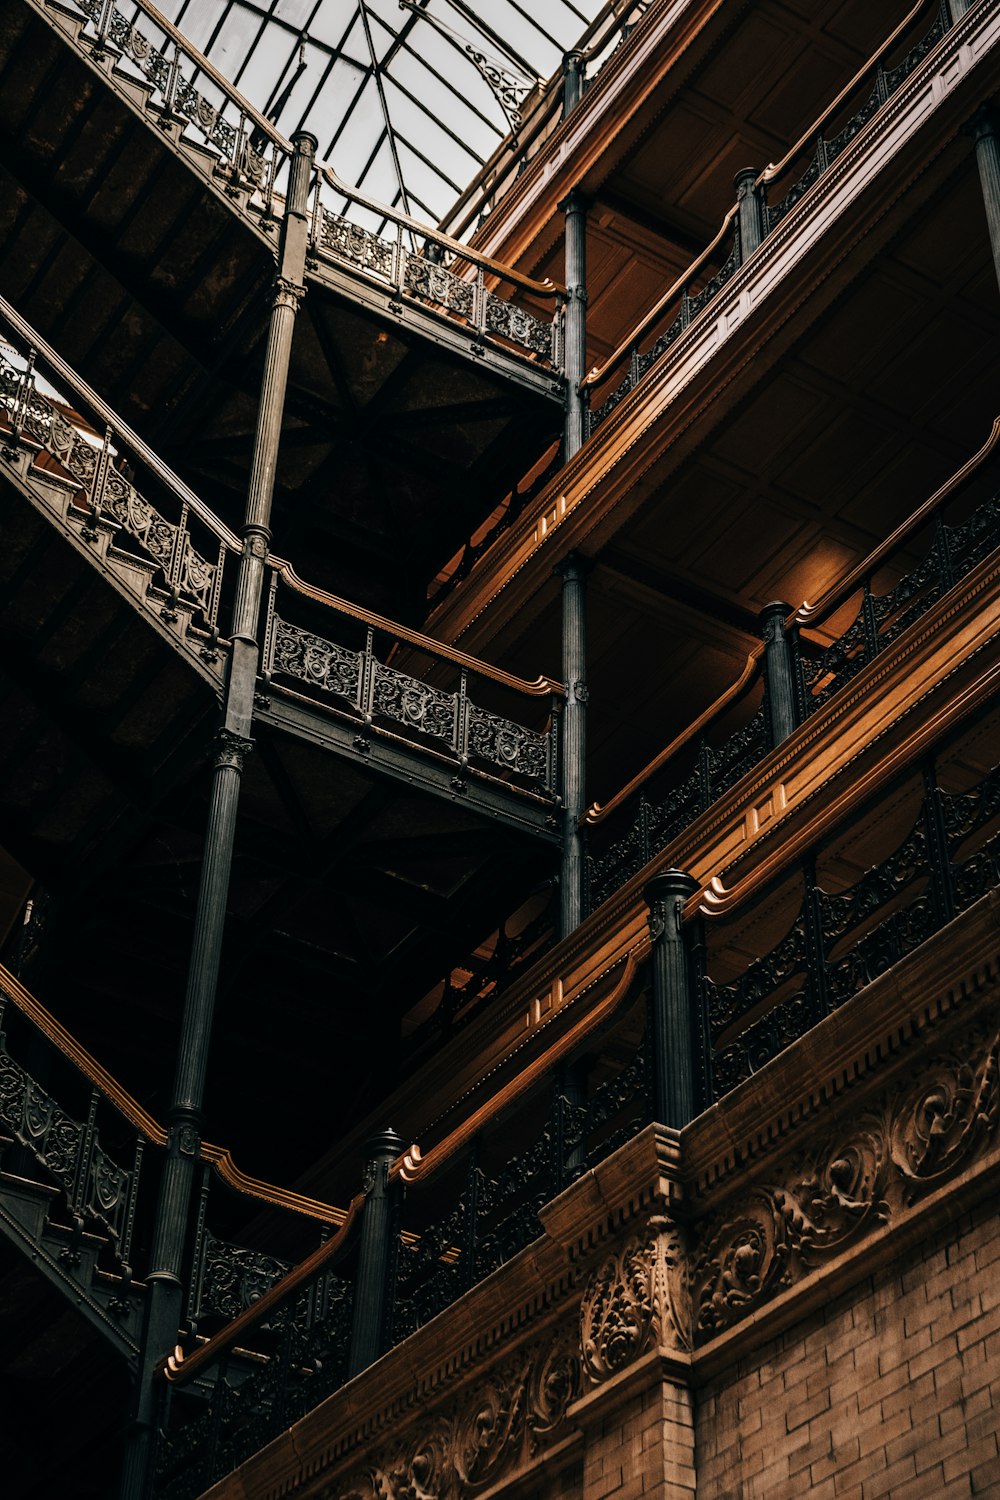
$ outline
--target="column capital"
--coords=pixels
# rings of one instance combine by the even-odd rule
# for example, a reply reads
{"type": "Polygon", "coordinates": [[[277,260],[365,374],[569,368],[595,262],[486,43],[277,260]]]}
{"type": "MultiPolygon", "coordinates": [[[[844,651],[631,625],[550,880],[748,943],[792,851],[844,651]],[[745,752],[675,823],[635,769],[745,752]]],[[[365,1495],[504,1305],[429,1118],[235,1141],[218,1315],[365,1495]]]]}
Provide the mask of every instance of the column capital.
{"type": "Polygon", "coordinates": [[[250,754],[254,745],[253,740],[239,735],[226,728],[220,728],[213,738],[213,765],[217,768],[228,767],[242,773],[246,756],[250,754]]]}
{"type": "Polygon", "coordinates": [[[570,552],[553,566],[553,575],[559,577],[568,582],[575,581],[583,581],[594,566],[593,560],[574,550],[570,552]]]}

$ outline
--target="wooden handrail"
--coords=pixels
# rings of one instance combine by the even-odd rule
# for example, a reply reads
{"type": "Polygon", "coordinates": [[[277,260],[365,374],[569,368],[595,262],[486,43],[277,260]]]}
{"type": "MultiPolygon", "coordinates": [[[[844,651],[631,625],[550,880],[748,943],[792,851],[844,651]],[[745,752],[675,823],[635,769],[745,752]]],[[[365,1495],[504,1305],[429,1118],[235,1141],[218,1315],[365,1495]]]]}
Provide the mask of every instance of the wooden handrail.
{"type": "Polygon", "coordinates": [[[738,205],[734,204],[727,213],[713,240],[678,277],[602,365],[594,368],[580,383],[580,389],[591,389],[600,383],[629,356],[633,347],[645,334],[688,283],[695,277],[717,247],[736,214],[738,205]]]}
{"type": "MultiPolygon", "coordinates": [[[[583,1039],[617,1012],[631,992],[638,970],[638,962],[632,951],[625,955],[623,973],[610,993],[596,1005],[588,1008],[576,1023],[562,1034],[552,1047],[543,1052],[514,1079],[502,1087],[424,1156],[418,1144],[411,1145],[390,1167],[390,1176],[409,1184],[426,1182],[451,1161],[493,1117],[498,1116],[526,1093],[554,1066],[573,1051],[583,1039]]],[[[503,1054],[505,1064],[530,1040],[538,1036],[537,1026],[529,1037],[503,1054]]],[[[575,1003],[601,980],[602,974],[575,997],[575,1003]]]]}
{"type": "MultiPolygon", "coordinates": [[[[832,614],[906,542],[979,467],[1000,443],[1000,418],[999,414],[994,420],[987,440],[970,458],[878,546],[821,595],[815,604],[805,602],[786,616],[785,628],[816,628],[832,614]]],[[[621,806],[665,764],[738,698],[751,681],[763,654],[764,646],[763,641],[751,650],[741,676],[689,726],[679,734],[605,804],[593,803],[581,821],[581,826],[593,827],[601,823],[621,806]]]]}
{"type": "MultiPolygon", "coordinates": [[[[694,278],[717,246],[736,213],[738,207],[734,204],[727,213],[716,235],[710,243],[642,318],[604,363],[589,373],[581,383],[581,389],[592,388],[600,383],[629,356],[632,348],[648,331],[685,285],[694,278]]],[[[826,122],[872,67],[892,46],[930,0],[918,0],[907,15],[803,134],[777,164],[770,164],[755,178],[755,186],[760,186],[778,177],[805,146],[819,133],[826,122]]]]}
{"type": "MultiPolygon", "coordinates": [[[[616,1013],[630,993],[639,967],[631,952],[625,956],[623,972],[616,986],[599,1004],[591,1008],[557,1043],[471,1115],[424,1156],[417,1145],[412,1145],[389,1165],[389,1178],[410,1184],[424,1184],[445,1167],[487,1122],[525,1094],[547,1072],[593,1030],[616,1013]]],[[[157,1367],[172,1385],[185,1385],[209,1368],[288,1299],[327,1267],[342,1249],[364,1202],[365,1193],[354,1196],[339,1232],[273,1286],[264,1295],[188,1356],[180,1346],[157,1367]]]]}
{"type": "Polygon", "coordinates": [[[893,552],[897,550],[918,529],[991,453],[1000,439],[1000,414],[994,420],[989,436],[983,446],[877,548],[823,594],[814,605],[806,601],[788,618],[787,625],[816,627],[838,609],[850,595],[878,570],[893,552]]]}
{"type": "Polygon", "coordinates": [[[658,755],[606,804],[593,803],[581,821],[581,826],[593,827],[602,822],[621,806],[635,791],[679,751],[701,732],[703,728],[738,698],[754,677],[764,650],[762,642],[751,650],[741,676],[691,724],[671,741],[658,755]]]}
{"type": "Polygon", "coordinates": [[[351,1231],[364,1200],[364,1193],[359,1193],[352,1201],[339,1231],[298,1265],[216,1334],[187,1357],[180,1345],[156,1367],[172,1385],[182,1386],[190,1382],[203,1370],[209,1368],[253,1328],[269,1316],[302,1286],[322,1271],[341,1249],[351,1231]]]}
{"type": "Polygon", "coordinates": [[[337,191],[368,209],[381,214],[388,220],[410,230],[415,234],[445,247],[461,259],[488,270],[504,280],[536,295],[546,297],[565,296],[569,293],[566,286],[549,278],[538,281],[490,257],[480,254],[442,230],[429,228],[411,216],[369,198],[343,182],[329,165],[319,169],[337,191]]]}
{"type": "MultiPolygon", "coordinates": [[[[159,1147],[166,1146],[167,1132],[8,970],[0,964],[0,990],[36,1028],[145,1140],[159,1147]]],[[[227,1148],[204,1142],[200,1154],[236,1192],[274,1207],[292,1211],[337,1227],[345,1221],[345,1210],[247,1176],[237,1168],[227,1148]]]]}
{"type": "Polygon", "coordinates": [[[272,556],[269,561],[281,578],[295,591],[310,599],[375,629],[381,630],[423,653],[454,664],[522,695],[539,696],[551,695],[566,696],[566,686],[543,675],[530,682],[515,676],[434,639],[316,587],[304,583],[288,561],[272,556]]]}
{"type": "Polygon", "coordinates": [[[930,0],[917,0],[917,2],[890,35],[863,65],[820,115],[776,164],[769,164],[757,177],[755,185],[760,186],[779,177],[801,150],[819,134],[827,121],[861,81],[876,62],[888,51],[928,4],[930,0]]]}

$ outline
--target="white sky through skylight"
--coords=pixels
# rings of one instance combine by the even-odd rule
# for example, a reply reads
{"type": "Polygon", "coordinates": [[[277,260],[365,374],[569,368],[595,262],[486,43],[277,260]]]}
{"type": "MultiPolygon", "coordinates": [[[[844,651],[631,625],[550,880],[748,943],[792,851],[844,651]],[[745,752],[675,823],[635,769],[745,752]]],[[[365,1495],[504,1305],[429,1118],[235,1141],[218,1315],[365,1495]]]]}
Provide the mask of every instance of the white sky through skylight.
{"type": "Polygon", "coordinates": [[[602,7],[598,0],[404,0],[159,0],[158,9],[259,109],[272,116],[286,137],[303,127],[318,136],[320,159],[331,163],[340,178],[370,196],[431,223],[441,219],[511,128],[503,105],[469,51],[481,53],[486,67],[497,67],[523,87],[550,76],[602,7]]]}

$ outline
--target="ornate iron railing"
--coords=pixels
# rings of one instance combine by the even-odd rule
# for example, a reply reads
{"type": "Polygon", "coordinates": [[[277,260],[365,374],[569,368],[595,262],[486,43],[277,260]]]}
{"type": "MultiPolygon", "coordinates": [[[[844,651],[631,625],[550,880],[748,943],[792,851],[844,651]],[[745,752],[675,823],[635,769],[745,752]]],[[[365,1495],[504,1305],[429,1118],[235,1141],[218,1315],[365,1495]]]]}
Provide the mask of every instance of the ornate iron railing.
{"type": "Polygon", "coordinates": [[[801,653],[805,712],[814,713],[895,640],[1000,543],[1000,496],[994,496],[980,505],[966,521],[948,526],[939,511],[934,515],[934,538],[922,561],[882,594],[874,591],[874,577],[884,558],[864,576],[861,602],[855,619],[836,641],[824,649],[812,648],[801,653]]]}
{"type": "MultiPolygon", "coordinates": [[[[288,684],[357,723],[361,749],[371,734],[402,740],[426,754],[437,754],[454,765],[456,790],[464,789],[466,776],[497,779],[553,802],[558,796],[559,684],[542,677],[531,684],[304,583],[284,560],[273,556],[264,634],[262,702],[270,691],[290,692],[288,684]],[[388,658],[401,650],[417,651],[432,671],[449,676],[456,685],[450,691],[397,668],[388,658]],[[499,710],[510,703],[520,706],[527,723],[499,710]],[[308,609],[310,627],[290,618],[308,609]]],[[[0,314],[11,344],[0,348],[0,444],[10,461],[28,449],[49,455],[56,473],[75,489],[69,503],[80,536],[92,544],[96,561],[106,541],[111,561],[129,554],[149,561],[152,579],[144,603],[170,623],[184,607],[203,655],[216,661],[227,627],[241,546],[238,539],[52,350],[2,297],[0,314]],[[81,407],[94,417],[89,424],[76,414],[81,407]],[[41,378],[39,363],[61,389],[41,378]]]]}
{"type": "Polygon", "coordinates": [[[470,957],[449,972],[442,987],[440,998],[433,1011],[405,1037],[406,1058],[410,1061],[426,1048],[440,1044],[481,1016],[516,978],[542,956],[554,941],[557,919],[557,890],[553,884],[542,909],[514,933],[508,933],[508,920],[502,923],[492,939],[492,950],[487,958],[470,957]],[[455,983],[456,969],[467,974],[465,982],[455,983]]]}
{"type": "MultiPolygon", "coordinates": [[[[0,316],[7,347],[0,346],[0,418],[3,455],[12,460],[24,443],[47,454],[53,463],[50,467],[76,490],[70,505],[81,522],[79,534],[97,549],[105,537],[115,551],[148,559],[153,565],[153,596],[166,620],[175,620],[178,605],[185,605],[205,639],[205,651],[214,651],[218,639],[226,560],[241,550],[237,538],[66,365],[6,301],[0,297],[0,316]],[[77,415],[77,405],[93,413],[93,423],[86,423],[77,415]],[[40,362],[62,390],[40,376],[40,362]],[[134,477],[138,465],[144,475],[141,490],[134,477]]],[[[235,583],[233,564],[225,581],[235,583]]]]}
{"type": "Polygon", "coordinates": [[[918,38],[906,44],[929,6],[928,0],[921,0],[783,159],[760,172],[740,174],[738,199],[726,215],[714,239],[659,300],[612,356],[588,376],[583,385],[593,400],[624,365],[624,377],[589,411],[588,432],[592,433],[641,381],[647,372],[712,301],[740,267],[814,185],[940,41],[951,24],[945,0],[933,0],[933,21],[918,38]],[[768,207],[766,190],[799,166],[806,148],[811,154],[806,166],[778,203],[768,207]],[[883,60],[902,45],[907,51],[888,69],[883,60]],[[841,125],[846,108],[863,94],[863,101],[841,125]],[[833,135],[827,133],[832,123],[839,126],[833,135]]]}
{"type": "MultiPolygon", "coordinates": [[[[57,1188],[60,1194],[45,1219],[71,1231],[58,1259],[69,1266],[79,1263],[78,1248],[85,1230],[100,1237],[99,1267],[121,1287],[107,1303],[113,1316],[135,1336],[139,1325],[139,1294],[167,1137],[165,1131],[109,1076],[41,1006],[12,973],[0,967],[0,1130],[21,1152],[13,1167],[18,1176],[57,1188]],[[25,1065],[28,1056],[44,1083],[25,1065]]],[[[191,1276],[185,1317],[191,1338],[200,1324],[210,1329],[256,1301],[264,1289],[288,1271],[287,1261],[212,1233],[207,1226],[209,1210],[223,1224],[241,1225],[264,1207],[278,1217],[274,1226],[305,1247],[341,1223],[343,1211],[241,1175],[224,1149],[206,1142],[201,1144],[202,1182],[190,1229],[191,1276]]],[[[50,1253],[41,1240],[35,1250],[43,1259],[50,1253]]]]}
{"type": "Polygon", "coordinates": [[[371,1190],[377,1175],[373,1159],[366,1167],[367,1190],[356,1197],[340,1234],[201,1349],[166,1364],[167,1379],[174,1392],[173,1417],[181,1415],[177,1397],[195,1376],[222,1367],[209,1408],[168,1430],[159,1453],[157,1494],[172,1500],[188,1500],[337,1387],[353,1368],[356,1329],[373,1320],[383,1327],[380,1350],[401,1341],[537,1238],[541,1230],[538,1213],[561,1189],[648,1122],[651,1098],[649,1072],[641,1046],[625,1064],[590,1087],[568,1060],[574,1046],[603,1026],[622,1026],[627,1047],[641,978],[630,961],[613,989],[597,1001],[555,1058],[536,1063],[424,1157],[415,1146],[387,1165],[387,1156],[378,1158],[395,1203],[379,1222],[387,1244],[383,1278],[368,1290],[368,1303],[352,1299],[362,1273],[371,1190]],[[230,1382],[224,1371],[235,1345],[247,1342],[265,1351],[266,1365],[248,1376],[238,1369],[230,1382]],[[508,1144],[512,1126],[523,1140],[513,1153],[508,1144]],[[405,1206],[400,1200],[401,1183],[408,1183],[405,1206]]]}
{"type": "Polygon", "coordinates": [[[626,832],[598,853],[588,853],[588,910],[593,910],[643,869],[779,742],[768,703],[768,682],[775,670],[786,675],[785,688],[794,707],[795,725],[827,706],[836,695],[1000,545],[1000,494],[985,499],[959,521],[945,521],[948,506],[968,502],[969,485],[996,482],[994,454],[1000,439],[1000,417],[983,447],[878,547],[812,604],[807,602],[788,614],[777,633],[787,644],[787,654],[774,659],[763,646],[755,647],[739,680],[604,806],[595,803],[586,815],[585,828],[595,830],[627,805],[636,807],[626,832]],[[818,630],[856,595],[860,595],[857,616],[831,644],[821,645],[801,633],[818,630]],[[929,533],[924,557],[885,592],[877,592],[876,583],[885,572],[897,570],[929,533]],[[713,749],[706,736],[736,712],[744,721],[713,749]],[[763,701],[754,710],[754,687],[763,682],[763,701]],[[666,779],[670,790],[657,791],[666,779]]]}
{"type": "MultiPolygon", "coordinates": [[[[766,755],[771,746],[764,703],[760,703],[750,714],[745,723],[714,749],[702,735],[695,746],[693,770],[664,796],[657,799],[645,786],[640,790],[636,815],[628,832],[599,855],[588,854],[587,869],[588,910],[594,910],[637,873],[766,755]]],[[[745,690],[747,699],[758,680],[756,672],[745,690]]]]}
{"type": "Polygon", "coordinates": [[[559,708],[564,689],[544,677],[531,684],[488,666],[385,619],[301,583],[287,563],[272,568],[263,653],[263,699],[272,690],[288,693],[293,681],[297,692],[357,725],[356,749],[369,750],[372,735],[406,740],[447,759],[455,768],[454,788],[464,790],[467,776],[501,779],[553,801],[559,796],[559,708]],[[539,698],[548,701],[548,720],[537,729],[475,701],[472,693],[481,698],[486,693],[506,695],[538,716],[539,698]],[[437,672],[456,682],[454,687],[437,686],[391,664],[389,658],[401,648],[419,653],[437,672]],[[329,636],[288,621],[280,611],[302,606],[303,597],[323,606],[322,624],[329,636]]]}
{"type": "MultiPolygon", "coordinates": [[[[469,330],[473,338],[472,353],[484,353],[487,343],[560,372],[562,367],[561,289],[551,282],[539,282],[466,248],[451,237],[361,193],[339,180],[331,167],[322,165],[316,173],[310,234],[311,268],[325,261],[345,266],[353,273],[390,290],[398,302],[395,312],[408,300],[469,330]],[[491,288],[499,282],[554,305],[548,320],[498,296],[491,288]],[[390,238],[361,226],[340,212],[344,205],[352,205],[377,224],[390,227],[390,238]]],[[[72,0],[89,23],[81,38],[99,60],[107,59],[142,79],[148,89],[158,128],[191,135],[217,158],[216,171],[229,195],[244,200],[264,229],[272,229],[283,204],[291,146],[274,125],[236,90],[163,14],[145,0],[131,0],[129,16],[110,0],[72,0]]]]}
{"type": "Polygon", "coordinates": [[[831,841],[810,851],[797,876],[800,895],[794,918],[783,937],[733,981],[723,984],[711,979],[712,954],[732,929],[732,919],[706,925],[708,958],[697,979],[709,1046],[706,1073],[709,1083],[709,1101],[721,1098],[822,1019],[906,956],[1000,882],[1000,766],[967,791],[945,792],[940,786],[933,761],[923,767],[920,808],[906,835],[895,848],[844,890],[827,890],[816,872],[831,841]]]}

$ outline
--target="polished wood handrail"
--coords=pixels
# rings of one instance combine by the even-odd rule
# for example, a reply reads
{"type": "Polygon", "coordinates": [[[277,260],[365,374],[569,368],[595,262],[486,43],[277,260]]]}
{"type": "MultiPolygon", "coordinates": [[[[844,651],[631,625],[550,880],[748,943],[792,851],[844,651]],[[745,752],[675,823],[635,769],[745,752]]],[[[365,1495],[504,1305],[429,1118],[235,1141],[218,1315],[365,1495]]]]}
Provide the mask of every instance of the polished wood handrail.
{"type": "Polygon", "coordinates": [[[540,696],[552,695],[565,696],[566,687],[553,679],[541,675],[533,681],[524,680],[421,633],[302,581],[291,564],[282,559],[272,556],[269,563],[290,588],[308,598],[375,629],[384,631],[417,651],[447,661],[480,677],[487,678],[521,695],[540,696]]]}
{"type": "MultiPolygon", "coordinates": [[[[241,541],[209,508],[92,389],[73,368],[67,364],[5,298],[0,295],[0,314],[25,344],[35,349],[46,366],[95,412],[114,433],[189,510],[195,513],[225,546],[235,553],[243,552],[241,541]]],[[[302,581],[290,562],[272,553],[267,562],[294,591],[326,607],[390,634],[408,645],[467,670],[524,696],[565,695],[565,686],[543,675],[531,682],[480,661],[448,645],[302,581]]]]}
{"type": "MultiPolygon", "coordinates": [[[[987,440],[969,459],[879,545],[824,592],[814,605],[806,601],[786,617],[785,628],[818,628],[917,531],[976,470],[994,450],[1000,440],[1000,418],[999,414],[994,420],[987,440]]],[[[733,703],[749,685],[759,666],[765,648],[763,642],[752,648],[741,676],[689,726],[679,734],[605,804],[594,802],[581,820],[581,826],[592,827],[601,823],[621,806],[675,755],[733,703]]]]}
{"type": "Polygon", "coordinates": [[[738,679],[696,719],[682,731],[642,770],[605,804],[593,803],[581,821],[581,826],[597,826],[618,809],[634,792],[701,732],[703,728],[734,702],[751,683],[757,672],[764,649],[763,642],[750,651],[743,671],[738,679]]]}
{"type": "Polygon", "coordinates": [[[353,1227],[365,1197],[363,1192],[355,1196],[337,1233],[304,1260],[223,1328],[188,1356],[180,1345],[156,1367],[172,1385],[182,1386],[190,1382],[202,1371],[209,1368],[228,1352],[253,1328],[269,1316],[297,1290],[323,1271],[342,1248],[353,1227]]]}
{"type": "MultiPolygon", "coordinates": [[[[31,1023],[146,1141],[161,1148],[167,1144],[167,1132],[25,987],[9,970],[0,964],[0,990],[31,1023]]],[[[330,1225],[338,1226],[345,1221],[345,1210],[287,1190],[246,1175],[237,1168],[227,1148],[205,1141],[201,1147],[201,1155],[235,1191],[275,1208],[286,1209],[330,1225]]]]}
{"type": "Polygon", "coordinates": [[[995,694],[1000,687],[1000,665],[996,665],[970,687],[955,695],[895,752],[889,770],[881,764],[857,777],[851,785],[834,798],[825,800],[820,811],[732,887],[726,887],[718,876],[713,876],[704,888],[694,893],[685,904],[683,915],[686,922],[700,916],[716,918],[725,917],[754,899],[782,873],[796,863],[830,831],[835,828],[883,787],[887,781],[914,762],[966,715],[995,694]]]}
{"type": "MultiPolygon", "coordinates": [[[[631,994],[638,968],[634,954],[628,953],[623,961],[623,972],[614,988],[551,1047],[424,1155],[414,1143],[391,1163],[388,1174],[390,1180],[397,1180],[412,1186],[425,1184],[455,1158],[490,1119],[497,1116],[527,1092],[594,1029],[612,1017],[631,994]]],[[[304,1285],[323,1272],[343,1248],[366,1197],[363,1192],[354,1196],[339,1232],[273,1286],[264,1295],[188,1356],[179,1345],[158,1367],[171,1384],[184,1385],[209,1368],[304,1285]]]]}
{"type": "Polygon", "coordinates": [[[699,272],[715,250],[735,217],[738,205],[734,203],[725,216],[716,234],[710,243],[675,280],[619,346],[601,365],[590,371],[580,383],[581,390],[591,389],[603,382],[611,372],[622,364],[631,354],[633,348],[684,288],[699,272]]]}
{"type": "MultiPolygon", "coordinates": [[[[630,994],[638,971],[638,961],[630,951],[625,957],[622,975],[610,993],[591,1008],[549,1048],[541,1053],[521,1072],[500,1089],[425,1154],[417,1144],[413,1144],[390,1166],[390,1176],[409,1184],[426,1182],[445,1167],[491,1119],[501,1114],[539,1082],[541,1078],[575,1049],[583,1039],[617,1012],[630,994]]],[[[531,1037],[504,1054],[504,1064],[539,1033],[536,1027],[531,1037]]],[[[576,1003],[605,976],[598,976],[574,999],[576,1003]]]]}
{"type": "Polygon", "coordinates": [[[828,618],[860,587],[877,572],[890,555],[906,542],[993,451],[1000,439],[1000,414],[994,420],[989,436],[980,449],[905,521],[871,553],[824,593],[814,605],[806,601],[789,618],[786,624],[807,627],[816,627],[828,618]]]}
{"type": "MultiPolygon", "coordinates": [[[[711,242],[674,282],[668,290],[639,321],[611,355],[580,382],[581,389],[591,389],[602,382],[629,357],[633,348],[650,330],[664,311],[682,290],[698,273],[717,246],[736,214],[738,205],[734,204],[727,212],[717,233],[711,242]]],[[[755,179],[755,186],[760,186],[777,178],[805,145],[820,132],[826,122],[876,63],[892,46],[931,0],[918,0],[907,15],[802,135],[777,164],[769,164],[755,179]]]]}
{"type": "Polygon", "coordinates": [[[835,114],[838,108],[864,78],[873,65],[878,62],[915,20],[922,10],[928,7],[932,0],[918,0],[888,37],[841,90],[835,98],[778,162],[769,164],[756,179],[755,185],[760,186],[776,179],[796,157],[800,151],[818,136],[826,122],[835,114]]]}

